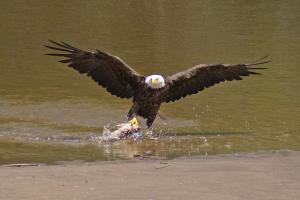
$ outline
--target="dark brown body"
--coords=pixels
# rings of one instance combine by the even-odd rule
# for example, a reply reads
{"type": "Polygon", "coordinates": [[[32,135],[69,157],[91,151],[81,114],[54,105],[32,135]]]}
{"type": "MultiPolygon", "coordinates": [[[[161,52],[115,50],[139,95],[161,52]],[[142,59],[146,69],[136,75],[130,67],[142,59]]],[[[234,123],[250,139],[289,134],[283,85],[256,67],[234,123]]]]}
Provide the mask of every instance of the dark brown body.
{"type": "Polygon", "coordinates": [[[134,94],[133,100],[133,104],[127,115],[128,119],[131,119],[137,115],[138,115],[146,119],[146,123],[147,127],[151,127],[151,126],[155,119],[160,107],[162,98],[161,98],[163,90],[163,88],[161,89],[153,89],[149,87],[144,83],[140,85],[139,86],[134,94]]]}

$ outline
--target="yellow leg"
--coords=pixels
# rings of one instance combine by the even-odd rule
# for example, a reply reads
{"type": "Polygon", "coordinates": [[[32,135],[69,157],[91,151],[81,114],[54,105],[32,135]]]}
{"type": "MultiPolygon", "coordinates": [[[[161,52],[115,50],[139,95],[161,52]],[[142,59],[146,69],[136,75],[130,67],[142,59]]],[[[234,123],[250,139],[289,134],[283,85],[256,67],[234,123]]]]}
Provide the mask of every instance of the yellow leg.
{"type": "Polygon", "coordinates": [[[133,118],[128,122],[132,125],[137,125],[138,126],[139,125],[138,121],[136,117],[133,118]]]}

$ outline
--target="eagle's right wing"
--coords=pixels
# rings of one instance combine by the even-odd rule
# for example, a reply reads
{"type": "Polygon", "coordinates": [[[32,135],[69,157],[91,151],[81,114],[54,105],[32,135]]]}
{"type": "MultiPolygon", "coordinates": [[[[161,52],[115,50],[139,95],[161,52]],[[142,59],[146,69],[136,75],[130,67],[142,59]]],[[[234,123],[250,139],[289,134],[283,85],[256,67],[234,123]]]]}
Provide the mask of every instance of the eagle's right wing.
{"type": "Polygon", "coordinates": [[[242,76],[248,76],[252,74],[260,74],[249,70],[262,69],[266,68],[256,68],[251,66],[263,64],[267,63],[272,61],[265,61],[263,62],[258,62],[250,64],[201,64],[182,72],[177,73],[167,78],[166,85],[166,89],[163,94],[163,102],[175,101],[188,95],[191,95],[197,93],[205,88],[207,88],[223,81],[242,80],[242,76]]]}
{"type": "Polygon", "coordinates": [[[44,45],[48,48],[59,51],[59,53],[50,53],[45,55],[48,55],[66,57],[66,59],[59,61],[63,63],[68,63],[68,66],[76,70],[80,73],[86,74],[112,94],[117,96],[121,98],[129,98],[133,96],[134,91],[136,87],[144,77],[131,68],[124,62],[120,59],[107,53],[97,50],[97,52],[92,52],[81,50],[63,42],[59,43],[49,40],[56,46],[52,46],[44,45]]]}

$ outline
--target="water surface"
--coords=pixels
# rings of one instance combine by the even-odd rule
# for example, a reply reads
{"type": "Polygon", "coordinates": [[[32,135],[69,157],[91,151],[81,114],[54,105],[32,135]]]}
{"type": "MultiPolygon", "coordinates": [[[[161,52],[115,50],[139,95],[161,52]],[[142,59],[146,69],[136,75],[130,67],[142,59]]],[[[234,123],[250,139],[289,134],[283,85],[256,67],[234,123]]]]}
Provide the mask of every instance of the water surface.
{"type": "Polygon", "coordinates": [[[170,157],[204,154],[212,154],[266,150],[287,149],[300,150],[300,142],[300,78],[299,62],[300,38],[300,1],[229,1],[225,2],[215,1],[75,1],[46,1],[28,0],[26,1],[1,1],[0,54],[0,163],[23,161],[53,162],[57,160],[93,160],[84,154],[76,157],[76,152],[84,152],[88,149],[98,155],[94,159],[103,159],[126,158],[149,151],[155,156],[170,157]],[[135,143],[126,141],[100,146],[88,142],[90,136],[101,134],[102,127],[110,121],[123,122],[131,104],[130,100],[119,99],[109,94],[88,78],[79,74],[60,63],[54,58],[45,56],[49,51],[43,47],[49,39],[64,41],[87,50],[102,49],[120,57],[139,72],[146,75],[159,72],[167,76],[200,63],[232,63],[249,62],[268,54],[274,61],[268,65],[262,76],[249,77],[242,81],[223,83],[174,103],[165,104],[160,108],[168,120],[157,119],[154,124],[156,130],[167,136],[155,141],[145,140],[135,143]],[[50,151],[40,150],[54,148],[59,143],[68,143],[59,147],[61,156],[49,158],[50,151]],[[21,151],[13,144],[24,145],[21,151]],[[87,142],[88,147],[82,144],[87,142]],[[41,159],[36,158],[37,153],[41,159]]]}

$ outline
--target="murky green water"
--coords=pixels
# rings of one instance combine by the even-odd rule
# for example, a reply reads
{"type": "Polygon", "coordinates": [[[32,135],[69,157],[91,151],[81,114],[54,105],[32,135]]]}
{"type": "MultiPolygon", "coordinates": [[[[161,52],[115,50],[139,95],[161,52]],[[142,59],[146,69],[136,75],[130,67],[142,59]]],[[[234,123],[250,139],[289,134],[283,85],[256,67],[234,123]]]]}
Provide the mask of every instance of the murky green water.
{"type": "Polygon", "coordinates": [[[0,1],[1,10],[0,43],[0,163],[25,162],[43,162],[52,163],[58,160],[88,160],[124,158],[150,151],[154,155],[167,157],[252,151],[282,149],[300,150],[300,70],[299,66],[300,56],[300,2],[296,0],[284,1],[200,1],[196,0],[182,1],[115,1],[39,1],[35,0],[19,1],[0,1]],[[245,80],[221,84],[178,102],[163,105],[161,110],[167,117],[166,121],[156,120],[154,126],[165,134],[176,135],[155,141],[145,140],[134,143],[124,141],[100,146],[89,141],[90,136],[101,134],[102,126],[110,121],[123,122],[131,104],[130,100],[122,100],[114,97],[107,93],[94,82],[61,64],[54,58],[44,56],[48,51],[43,46],[50,39],[67,42],[84,49],[93,50],[97,48],[108,51],[122,58],[139,72],[145,74],[156,72],[171,74],[200,63],[232,63],[247,62],[268,54],[274,60],[262,76],[250,77],[245,80]]]}

